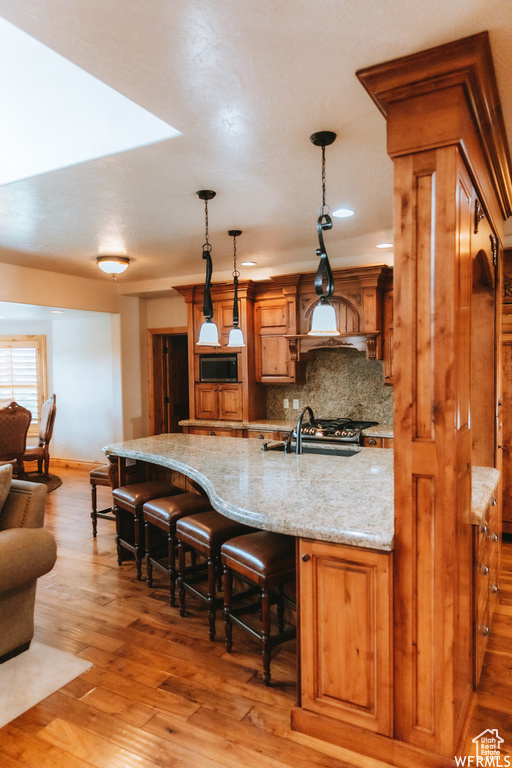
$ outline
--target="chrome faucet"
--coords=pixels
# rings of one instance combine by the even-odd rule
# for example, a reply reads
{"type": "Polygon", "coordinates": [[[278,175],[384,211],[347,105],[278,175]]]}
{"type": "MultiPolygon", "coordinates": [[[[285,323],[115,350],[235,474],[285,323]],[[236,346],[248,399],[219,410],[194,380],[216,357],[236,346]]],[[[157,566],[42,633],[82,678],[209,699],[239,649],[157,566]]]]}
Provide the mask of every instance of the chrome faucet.
{"type": "Polygon", "coordinates": [[[314,421],[314,415],[310,406],[306,406],[301,412],[297,422],[296,431],[296,454],[303,454],[302,439],[302,425],[304,417],[306,412],[309,412],[309,422],[311,425],[314,421]]]}

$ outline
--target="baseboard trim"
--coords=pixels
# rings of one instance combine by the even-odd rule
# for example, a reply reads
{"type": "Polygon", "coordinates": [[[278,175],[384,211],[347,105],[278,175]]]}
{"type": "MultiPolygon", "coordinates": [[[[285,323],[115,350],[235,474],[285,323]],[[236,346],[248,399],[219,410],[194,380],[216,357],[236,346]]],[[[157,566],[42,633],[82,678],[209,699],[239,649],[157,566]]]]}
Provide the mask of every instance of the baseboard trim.
{"type": "Polygon", "coordinates": [[[107,461],[103,462],[97,461],[86,461],[69,459],[55,458],[51,457],[51,467],[66,467],[72,469],[82,469],[90,471],[91,469],[96,468],[103,465],[107,463],[107,461]]]}

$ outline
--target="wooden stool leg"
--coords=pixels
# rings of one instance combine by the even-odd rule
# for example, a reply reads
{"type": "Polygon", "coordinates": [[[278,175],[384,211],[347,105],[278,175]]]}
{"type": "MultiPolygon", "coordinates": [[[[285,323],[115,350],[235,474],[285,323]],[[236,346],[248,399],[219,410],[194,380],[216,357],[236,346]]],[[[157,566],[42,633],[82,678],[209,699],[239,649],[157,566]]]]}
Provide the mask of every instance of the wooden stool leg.
{"type": "Polygon", "coordinates": [[[173,532],[169,532],[168,537],[168,558],[169,580],[169,599],[171,607],[175,607],[176,603],[175,596],[175,589],[177,576],[175,567],[176,551],[175,536],[173,532]]]}
{"type": "Polygon", "coordinates": [[[282,585],[278,587],[277,606],[278,631],[280,635],[284,630],[284,589],[282,585]]]}
{"type": "Polygon", "coordinates": [[[216,602],[216,558],[208,556],[207,560],[208,580],[208,590],[207,599],[209,628],[209,637],[210,641],[215,641],[216,602]]]}
{"type": "Polygon", "coordinates": [[[140,517],[136,514],[134,517],[134,524],[135,546],[135,553],[136,575],[138,581],[140,581],[142,577],[142,563],[141,530],[140,517]]]}
{"type": "Polygon", "coordinates": [[[266,687],[270,685],[270,662],[271,658],[270,647],[270,597],[268,592],[264,587],[261,591],[262,623],[262,648],[263,670],[263,681],[266,687]]]}
{"type": "Polygon", "coordinates": [[[153,570],[151,560],[151,532],[149,523],[146,521],[144,521],[145,538],[146,554],[146,560],[147,582],[148,587],[152,588],[153,584],[152,579],[152,574],[153,570]]]}
{"type": "Polygon", "coordinates": [[[224,597],[224,617],[225,639],[225,646],[228,653],[232,653],[232,625],[230,616],[232,595],[232,574],[229,568],[225,566],[223,575],[224,597]]]}
{"type": "Polygon", "coordinates": [[[179,598],[179,608],[181,618],[185,615],[185,589],[183,585],[183,579],[185,572],[185,548],[184,544],[180,541],[178,541],[179,569],[177,582],[178,586],[179,598]]]}
{"type": "Polygon", "coordinates": [[[97,537],[97,497],[96,484],[92,482],[91,487],[91,495],[92,509],[91,513],[92,523],[93,537],[97,537]]]}
{"type": "Polygon", "coordinates": [[[122,548],[120,544],[121,535],[121,527],[122,523],[121,518],[122,513],[118,508],[114,506],[116,521],[116,535],[115,539],[117,554],[117,561],[119,566],[123,565],[122,564],[122,548]]]}

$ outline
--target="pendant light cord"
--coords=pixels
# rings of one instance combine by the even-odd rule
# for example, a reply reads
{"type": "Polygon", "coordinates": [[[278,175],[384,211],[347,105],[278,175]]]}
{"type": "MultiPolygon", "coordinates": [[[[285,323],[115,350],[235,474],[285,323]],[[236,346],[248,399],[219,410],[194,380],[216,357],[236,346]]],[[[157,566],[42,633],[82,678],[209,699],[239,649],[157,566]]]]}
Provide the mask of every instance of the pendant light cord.
{"type": "Polygon", "coordinates": [[[234,292],[233,315],[233,327],[238,328],[239,323],[238,300],[238,279],[240,274],[237,268],[236,240],[236,235],[233,235],[233,272],[234,292]]]}
{"type": "Polygon", "coordinates": [[[323,238],[323,231],[332,229],[332,220],[328,212],[329,210],[326,204],[326,174],[325,151],[325,144],[322,144],[322,205],[319,210],[319,214],[317,222],[317,231],[319,242],[319,248],[316,252],[320,259],[319,266],[315,278],[314,284],[317,295],[324,301],[333,295],[334,285],[332,272],[326,250],[323,238]],[[324,290],[324,278],[327,283],[324,290]]]}
{"type": "Polygon", "coordinates": [[[210,290],[211,285],[212,267],[211,252],[212,248],[208,240],[208,200],[205,198],[205,242],[203,245],[202,257],[206,262],[206,274],[203,298],[203,315],[206,320],[211,320],[213,317],[213,307],[210,290]]]}

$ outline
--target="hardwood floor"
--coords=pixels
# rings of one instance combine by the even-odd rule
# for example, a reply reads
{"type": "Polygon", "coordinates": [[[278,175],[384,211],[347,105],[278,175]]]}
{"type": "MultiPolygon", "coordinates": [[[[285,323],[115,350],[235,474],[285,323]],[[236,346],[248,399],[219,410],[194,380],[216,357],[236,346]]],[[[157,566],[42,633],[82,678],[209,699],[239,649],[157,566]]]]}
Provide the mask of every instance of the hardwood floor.
{"type": "MultiPolygon", "coordinates": [[[[118,567],[114,544],[114,522],[98,520],[98,539],[92,537],[88,472],[57,467],[64,484],[48,496],[46,521],[58,540],[58,561],[53,571],[39,581],[36,609],[36,640],[92,661],[93,667],[0,730],[0,767],[5,768],[152,768],[156,766],[182,768],[328,768],[386,768],[384,764],[290,731],[288,714],[295,701],[296,658],[293,642],[278,648],[272,662],[273,688],[264,688],[261,676],[261,664],[256,643],[234,628],[234,654],[224,653],[222,622],[218,620],[218,641],[209,643],[205,610],[191,598],[185,619],[168,606],[166,591],[157,573],[154,589],[136,580],[133,564],[118,567]]],[[[512,754],[512,631],[512,544],[504,544],[502,588],[468,738],[468,755],[472,738],[486,728],[498,728],[506,754],[512,754]]],[[[99,507],[109,505],[108,489],[98,488],[99,507]]]]}

